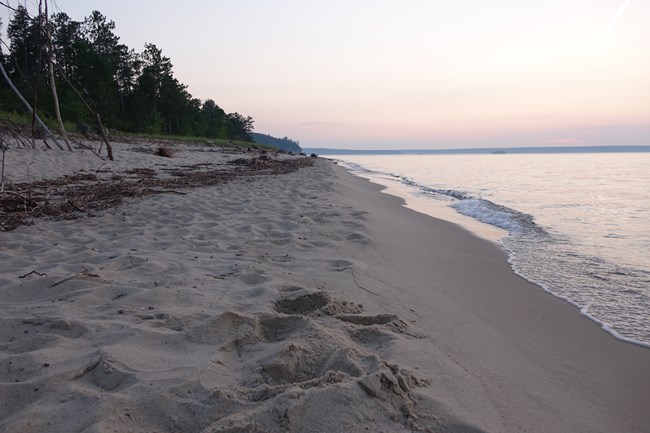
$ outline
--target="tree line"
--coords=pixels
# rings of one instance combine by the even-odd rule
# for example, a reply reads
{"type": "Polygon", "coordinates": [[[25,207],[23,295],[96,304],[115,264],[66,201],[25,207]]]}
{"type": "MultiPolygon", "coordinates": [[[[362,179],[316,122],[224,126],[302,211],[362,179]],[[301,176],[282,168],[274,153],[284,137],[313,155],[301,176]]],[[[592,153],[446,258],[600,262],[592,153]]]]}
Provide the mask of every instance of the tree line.
{"type": "MultiPolygon", "coordinates": [[[[115,33],[115,23],[96,10],[82,21],[72,20],[67,14],[60,12],[50,15],[41,11],[32,17],[24,6],[17,6],[6,29],[6,39],[0,47],[0,61],[14,84],[38,112],[49,118],[54,118],[55,114],[53,95],[49,90],[49,79],[52,74],[56,83],[60,113],[64,120],[74,122],[82,132],[95,121],[80,97],[84,98],[101,116],[106,127],[132,133],[161,134],[252,141],[253,118],[237,113],[227,113],[211,99],[203,101],[190,95],[186,86],[175,78],[171,61],[155,44],[146,43],[143,52],[139,53],[123,44],[115,33]]],[[[2,85],[0,89],[0,111],[24,113],[25,109],[9,87],[2,85]]]]}

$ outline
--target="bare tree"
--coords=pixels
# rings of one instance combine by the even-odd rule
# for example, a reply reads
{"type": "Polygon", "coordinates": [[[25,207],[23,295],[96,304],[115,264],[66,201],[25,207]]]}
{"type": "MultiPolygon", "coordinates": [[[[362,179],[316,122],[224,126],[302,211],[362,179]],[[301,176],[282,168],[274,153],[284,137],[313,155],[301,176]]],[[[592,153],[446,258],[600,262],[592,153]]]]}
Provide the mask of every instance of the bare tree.
{"type": "MultiPolygon", "coordinates": [[[[108,138],[99,113],[91,107],[82,95],[70,81],[56,60],[55,52],[53,48],[51,32],[48,15],[48,2],[45,0],[45,14],[42,13],[43,0],[39,0],[39,23],[44,14],[46,23],[44,31],[40,24],[39,35],[44,34],[48,50],[48,66],[50,86],[53,98],[55,111],[60,132],[69,151],[73,150],[64,127],[63,121],[61,116],[55,80],[55,68],[58,70],[59,74],[70,86],[80,99],[83,104],[89,112],[93,115],[100,134],[103,142],[99,150],[101,154],[101,147],[106,143],[107,150],[107,154],[110,160],[114,160],[112,147],[108,138]]],[[[54,142],[59,149],[64,150],[64,148],[36,113],[35,109],[28,102],[12,82],[0,61],[0,71],[10,87],[32,115],[33,123],[37,123],[41,131],[54,142]]],[[[15,11],[17,10],[5,2],[0,1],[0,5],[4,6],[11,10],[15,11]]],[[[35,102],[38,95],[34,94],[35,102]]],[[[45,141],[45,145],[49,148],[49,145],[45,141]]],[[[36,135],[33,130],[32,136],[36,135]]],[[[40,45],[42,50],[43,44],[40,45]]]]}
{"type": "Polygon", "coordinates": [[[45,134],[46,136],[50,137],[60,150],[64,150],[64,148],[43,122],[29,103],[23,96],[15,86],[6,72],[4,67],[0,61],[0,71],[5,79],[5,80],[12,90],[18,97],[19,99],[25,106],[38,124],[41,129],[45,134]]]}
{"type": "Polygon", "coordinates": [[[69,151],[73,151],[66,133],[61,115],[54,75],[54,65],[56,62],[55,54],[52,43],[51,30],[49,25],[48,10],[48,2],[45,0],[45,9],[46,35],[48,47],[48,68],[50,84],[57,121],[59,125],[59,130],[64,140],[69,151]]]}

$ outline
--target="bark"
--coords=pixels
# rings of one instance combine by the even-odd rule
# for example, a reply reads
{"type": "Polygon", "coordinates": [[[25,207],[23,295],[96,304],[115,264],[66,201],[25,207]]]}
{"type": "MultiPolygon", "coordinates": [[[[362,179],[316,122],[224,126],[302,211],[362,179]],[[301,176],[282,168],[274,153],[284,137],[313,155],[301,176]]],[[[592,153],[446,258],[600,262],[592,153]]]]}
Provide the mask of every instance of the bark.
{"type": "Polygon", "coordinates": [[[55,112],[59,126],[59,129],[62,136],[69,151],[74,151],[70,143],[65,130],[60,112],[59,102],[54,78],[54,69],[53,64],[54,60],[51,58],[49,63],[50,85],[54,102],[55,112]]]}
{"type": "Polygon", "coordinates": [[[95,112],[95,117],[96,123],[105,144],[106,144],[107,148],[107,154],[110,160],[114,162],[114,159],[111,145],[105,133],[105,130],[102,123],[100,115],[98,112],[95,112]]]}
{"type": "Polygon", "coordinates": [[[50,85],[54,104],[55,112],[59,126],[59,129],[62,136],[69,151],[73,151],[72,147],[66,133],[61,115],[54,75],[55,54],[53,49],[51,35],[49,28],[48,15],[48,5],[46,0],[45,3],[45,13],[47,30],[46,34],[49,51],[49,61],[48,65],[50,85]]]}

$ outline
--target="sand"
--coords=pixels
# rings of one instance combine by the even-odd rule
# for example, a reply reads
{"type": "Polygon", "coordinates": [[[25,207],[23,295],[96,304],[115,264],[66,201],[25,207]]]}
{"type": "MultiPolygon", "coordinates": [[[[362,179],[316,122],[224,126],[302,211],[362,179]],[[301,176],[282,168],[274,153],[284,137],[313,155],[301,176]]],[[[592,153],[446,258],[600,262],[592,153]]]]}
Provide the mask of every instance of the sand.
{"type": "MultiPolygon", "coordinates": [[[[329,161],[319,159],[314,166],[288,174],[237,179],[217,185],[131,199],[117,207],[72,220],[39,220],[0,235],[0,432],[400,432],[415,431],[478,432],[647,432],[650,424],[650,350],[616,340],[570,306],[512,274],[502,250],[455,225],[405,209],[399,199],[379,192],[381,188],[351,174],[329,161]]],[[[8,151],[7,174],[15,182],[97,169],[103,163],[89,153],[8,151]]],[[[162,158],[118,144],[115,163],[104,164],[113,174],[144,167],[158,171],[200,163],[218,165],[241,156],[193,147],[180,148],[172,159],[162,158]]]]}

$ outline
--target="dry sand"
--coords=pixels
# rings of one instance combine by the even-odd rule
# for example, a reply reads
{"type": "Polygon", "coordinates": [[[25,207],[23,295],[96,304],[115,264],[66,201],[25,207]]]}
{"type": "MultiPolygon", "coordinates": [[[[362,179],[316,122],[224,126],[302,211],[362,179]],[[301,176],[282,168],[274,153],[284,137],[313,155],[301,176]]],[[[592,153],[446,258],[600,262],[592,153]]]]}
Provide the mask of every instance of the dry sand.
{"type": "MultiPolygon", "coordinates": [[[[403,208],[399,199],[380,193],[380,187],[351,175],[329,161],[319,160],[316,165],[290,174],[238,179],[224,184],[135,199],[90,217],[65,221],[44,221],[0,234],[0,432],[389,432],[414,431],[469,432],[650,432],[650,350],[617,341],[565,303],[514,275],[498,247],[451,224],[403,208]]],[[[94,171],[101,164],[92,154],[12,151],[7,154],[8,176],[17,182],[38,173],[50,178],[82,169],[94,171]]],[[[200,163],[220,164],[239,156],[187,148],[168,160],[117,145],[117,162],[104,165],[114,173],[145,167],[157,170],[200,163]]]]}

